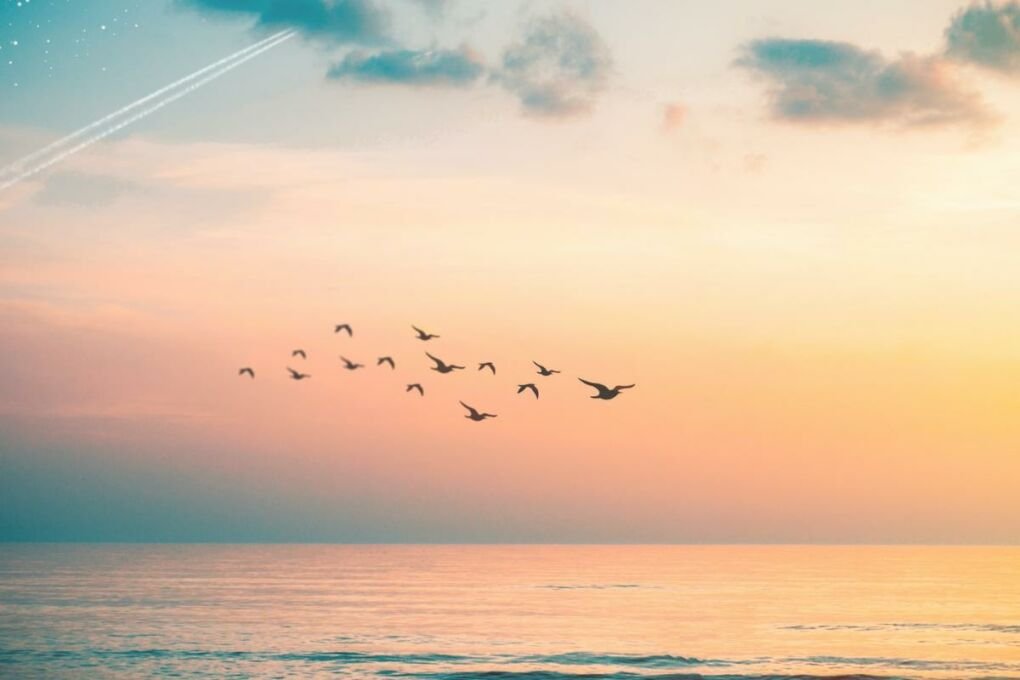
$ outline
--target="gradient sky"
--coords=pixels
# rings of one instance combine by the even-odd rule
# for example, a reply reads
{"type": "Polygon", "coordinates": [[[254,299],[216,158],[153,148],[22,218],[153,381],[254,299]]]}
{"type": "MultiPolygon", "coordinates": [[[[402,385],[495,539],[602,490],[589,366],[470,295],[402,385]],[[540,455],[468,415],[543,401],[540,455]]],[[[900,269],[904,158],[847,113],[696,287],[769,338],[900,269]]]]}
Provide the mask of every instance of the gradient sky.
{"type": "Polygon", "coordinates": [[[959,0],[636,2],[286,0],[0,0],[0,166],[276,30],[295,28],[300,36],[61,164],[0,194],[0,540],[747,542],[1020,542],[1020,76],[1020,3],[968,4],[959,0]],[[429,349],[473,368],[451,377],[431,373],[411,323],[443,335],[429,349]],[[576,377],[640,386],[612,402],[592,401],[576,377]],[[392,353],[400,370],[341,371],[338,353],[368,363],[392,353]],[[308,349],[309,382],[288,381],[284,368],[294,347],[308,349]],[[458,398],[500,415],[484,424],[465,421],[458,398]],[[540,401],[514,395],[515,384],[536,379],[544,390],[540,401]],[[532,358],[565,372],[548,380],[532,375],[532,358]],[[498,363],[495,379],[473,371],[483,359],[498,363]],[[427,398],[405,395],[403,385],[423,381],[427,398]],[[353,339],[331,334],[338,321],[354,325],[353,339]],[[241,364],[257,368],[255,382],[235,376],[241,364]]]}

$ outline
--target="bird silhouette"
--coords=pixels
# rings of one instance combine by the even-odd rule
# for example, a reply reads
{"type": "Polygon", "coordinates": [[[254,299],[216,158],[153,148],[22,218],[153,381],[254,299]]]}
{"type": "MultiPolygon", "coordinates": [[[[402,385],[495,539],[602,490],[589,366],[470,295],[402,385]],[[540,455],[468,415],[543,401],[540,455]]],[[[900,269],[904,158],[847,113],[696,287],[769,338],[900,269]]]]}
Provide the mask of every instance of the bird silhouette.
{"type": "Polygon", "coordinates": [[[529,389],[533,392],[536,399],[539,398],[539,392],[537,386],[533,383],[529,383],[525,384],[519,384],[518,386],[517,393],[519,394],[529,389]]]}
{"type": "Polygon", "coordinates": [[[292,351],[291,356],[294,357],[300,356],[301,358],[306,359],[307,357],[306,352],[302,349],[296,349],[292,351]]]}
{"type": "Polygon", "coordinates": [[[430,369],[444,374],[449,373],[455,370],[461,370],[465,368],[464,366],[449,364],[447,364],[443,361],[427,352],[426,354],[436,365],[430,369]]]}
{"type": "Polygon", "coordinates": [[[635,384],[627,385],[618,385],[610,389],[605,385],[579,378],[581,382],[596,389],[599,393],[590,397],[594,399],[611,400],[618,396],[622,390],[630,389],[636,386],[635,384]]]}
{"type": "Polygon", "coordinates": [[[390,365],[391,369],[395,369],[395,363],[392,357],[386,356],[377,358],[377,366],[387,363],[390,365]]]}
{"type": "Polygon", "coordinates": [[[254,379],[255,375],[254,370],[249,367],[244,367],[239,370],[238,374],[239,376],[247,374],[250,378],[254,379]]]}
{"type": "Polygon", "coordinates": [[[334,334],[339,333],[342,331],[346,331],[349,337],[353,337],[353,332],[350,324],[344,323],[342,324],[336,324],[334,330],[334,334]]]}
{"type": "Polygon", "coordinates": [[[424,391],[422,385],[417,383],[413,383],[407,385],[405,392],[411,392],[412,390],[416,390],[419,392],[420,396],[424,396],[424,391]]]}
{"type": "Polygon", "coordinates": [[[344,368],[348,370],[354,370],[365,367],[364,365],[359,363],[352,362],[352,361],[342,356],[338,357],[344,362],[344,368]]]}
{"type": "Polygon", "coordinates": [[[413,325],[411,327],[416,331],[417,335],[417,339],[425,341],[438,338],[441,336],[429,333],[413,325]]]}
{"type": "Polygon", "coordinates": [[[494,376],[496,373],[496,369],[493,362],[481,362],[478,366],[478,370],[480,371],[486,368],[488,368],[494,376]]]}
{"type": "Polygon", "coordinates": [[[482,413],[478,411],[474,408],[466,404],[462,401],[458,402],[470,413],[464,417],[477,422],[483,421],[487,418],[493,418],[497,417],[496,414],[482,413]]]}
{"type": "Polygon", "coordinates": [[[302,373],[291,368],[287,366],[287,370],[289,371],[291,379],[299,381],[311,377],[309,374],[302,373]]]}
{"type": "Polygon", "coordinates": [[[538,368],[537,374],[544,376],[550,376],[561,372],[559,370],[555,370],[549,369],[542,365],[537,362],[533,361],[532,363],[538,368]]]}

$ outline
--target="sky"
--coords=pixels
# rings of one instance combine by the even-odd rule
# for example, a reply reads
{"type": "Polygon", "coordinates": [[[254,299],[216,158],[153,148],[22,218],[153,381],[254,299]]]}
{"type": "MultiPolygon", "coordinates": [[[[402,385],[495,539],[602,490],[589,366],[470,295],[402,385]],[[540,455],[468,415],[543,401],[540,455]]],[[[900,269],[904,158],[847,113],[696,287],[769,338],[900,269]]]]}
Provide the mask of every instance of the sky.
{"type": "Polygon", "coordinates": [[[1020,537],[1020,277],[1015,255],[1020,239],[1020,3],[948,0],[689,2],[390,0],[0,0],[0,167],[191,73],[283,30],[294,36],[180,99],[0,192],[0,540],[71,541],[1018,543],[1020,537]],[[577,378],[638,386],[612,401],[595,400],[577,378]],[[449,376],[430,372],[425,350],[468,369],[449,376]],[[459,399],[499,416],[481,423],[466,420],[459,399]],[[441,335],[427,345],[415,339],[411,323],[441,335]],[[549,378],[535,375],[532,360],[563,371],[549,378]],[[537,382],[541,399],[515,392],[525,382],[537,382]],[[313,375],[303,382],[288,379],[287,365],[313,375]],[[403,391],[411,381],[424,384],[425,398],[403,391]],[[395,357],[397,370],[374,365],[383,354],[395,357]],[[343,371],[340,354],[368,365],[343,371]],[[241,365],[255,368],[255,381],[236,375],[241,365]],[[474,370],[491,359],[496,376],[474,370]],[[344,321],[354,337],[332,333],[344,321]]]}

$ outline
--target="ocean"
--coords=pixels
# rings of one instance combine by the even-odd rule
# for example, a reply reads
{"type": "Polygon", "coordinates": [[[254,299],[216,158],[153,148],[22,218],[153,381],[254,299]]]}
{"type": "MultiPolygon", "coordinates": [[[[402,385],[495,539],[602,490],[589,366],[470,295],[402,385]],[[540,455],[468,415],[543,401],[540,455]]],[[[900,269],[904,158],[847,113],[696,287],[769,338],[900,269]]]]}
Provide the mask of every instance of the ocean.
{"type": "Polygon", "coordinates": [[[1020,547],[635,546],[415,546],[0,544],[0,675],[4,678],[267,678],[572,679],[952,678],[965,679],[1020,678],[1020,547]]]}

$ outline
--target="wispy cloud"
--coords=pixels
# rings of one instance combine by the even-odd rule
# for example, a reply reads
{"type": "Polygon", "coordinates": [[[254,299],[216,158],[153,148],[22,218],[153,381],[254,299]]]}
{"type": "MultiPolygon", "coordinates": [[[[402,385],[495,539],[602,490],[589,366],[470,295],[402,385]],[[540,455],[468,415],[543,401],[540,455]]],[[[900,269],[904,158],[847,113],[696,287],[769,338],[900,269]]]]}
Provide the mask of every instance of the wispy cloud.
{"type": "Polygon", "coordinates": [[[989,1],[974,3],[954,16],[945,32],[947,55],[952,58],[1020,78],[1020,2],[1012,0],[1003,4],[994,4],[989,1]]]}
{"type": "Polygon", "coordinates": [[[533,19],[527,26],[522,38],[503,52],[500,67],[493,73],[493,79],[518,97],[525,112],[536,116],[549,117],[567,117],[590,111],[608,82],[612,61],[608,46],[598,32],[588,23],[574,14],[562,13],[533,19]]]}
{"type": "Polygon", "coordinates": [[[671,102],[663,105],[662,116],[662,128],[664,132],[672,132],[682,127],[686,120],[688,113],[688,109],[684,104],[677,102],[671,102]]]}
{"type": "Polygon", "coordinates": [[[486,70],[480,58],[470,50],[463,47],[457,50],[390,50],[369,54],[359,51],[351,52],[329,70],[328,77],[337,80],[347,80],[377,84],[395,84],[417,86],[467,86],[477,81],[486,70]]]}
{"type": "Polygon", "coordinates": [[[850,43],[802,39],[764,38],[747,44],[737,63],[761,76],[768,84],[768,95],[772,115],[781,120],[810,123],[892,123],[907,127],[956,124],[981,125],[991,119],[979,94],[962,86],[953,64],[940,57],[904,53],[893,59],[887,59],[878,52],[865,50],[850,43]]]}

